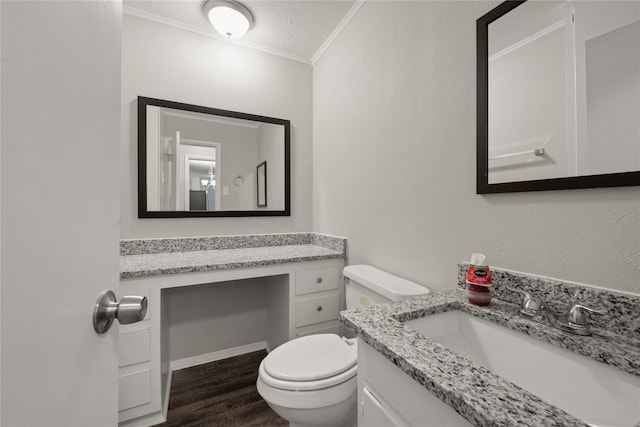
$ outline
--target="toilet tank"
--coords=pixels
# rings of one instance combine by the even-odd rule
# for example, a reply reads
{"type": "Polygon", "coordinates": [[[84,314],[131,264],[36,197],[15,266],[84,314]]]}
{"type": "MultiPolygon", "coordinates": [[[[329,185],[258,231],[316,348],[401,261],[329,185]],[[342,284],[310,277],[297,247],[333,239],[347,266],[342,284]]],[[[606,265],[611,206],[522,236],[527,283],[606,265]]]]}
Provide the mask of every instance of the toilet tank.
{"type": "Polygon", "coordinates": [[[429,289],[416,283],[391,274],[369,265],[352,265],[346,266],[343,270],[343,274],[347,279],[345,288],[346,300],[346,308],[349,309],[375,304],[392,301],[397,301],[411,297],[421,295],[425,295],[430,293],[429,289]]]}

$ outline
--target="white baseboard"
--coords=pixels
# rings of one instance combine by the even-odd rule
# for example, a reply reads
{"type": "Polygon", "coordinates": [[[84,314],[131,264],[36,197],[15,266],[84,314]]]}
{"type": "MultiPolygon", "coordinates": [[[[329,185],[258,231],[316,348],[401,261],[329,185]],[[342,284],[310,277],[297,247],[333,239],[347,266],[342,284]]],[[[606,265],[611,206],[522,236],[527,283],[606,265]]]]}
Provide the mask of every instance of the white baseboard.
{"type": "Polygon", "coordinates": [[[204,354],[196,356],[180,359],[170,361],[170,367],[171,371],[179,370],[198,365],[224,359],[256,351],[262,350],[267,348],[266,340],[254,343],[204,354]]]}

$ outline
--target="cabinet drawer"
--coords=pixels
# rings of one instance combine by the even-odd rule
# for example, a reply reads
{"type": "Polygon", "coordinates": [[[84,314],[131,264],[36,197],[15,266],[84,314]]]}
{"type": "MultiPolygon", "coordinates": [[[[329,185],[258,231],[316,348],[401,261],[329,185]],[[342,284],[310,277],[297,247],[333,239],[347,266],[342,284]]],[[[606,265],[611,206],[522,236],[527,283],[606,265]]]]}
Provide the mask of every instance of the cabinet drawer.
{"type": "Polygon", "coordinates": [[[338,318],[339,306],[339,294],[335,294],[319,297],[303,300],[298,300],[296,303],[296,326],[298,327],[333,320],[338,318]]]}
{"type": "Polygon", "coordinates": [[[147,361],[150,359],[150,331],[148,326],[141,329],[138,329],[120,332],[119,339],[119,366],[122,367],[131,365],[147,361]]]}
{"type": "Polygon", "coordinates": [[[126,410],[135,407],[149,403],[151,399],[150,370],[147,369],[139,371],[119,376],[119,403],[118,407],[120,411],[126,410]]]}
{"type": "Polygon", "coordinates": [[[326,268],[324,269],[298,271],[295,276],[296,280],[296,295],[302,295],[317,292],[331,290],[339,288],[339,272],[338,268],[326,268]]]}

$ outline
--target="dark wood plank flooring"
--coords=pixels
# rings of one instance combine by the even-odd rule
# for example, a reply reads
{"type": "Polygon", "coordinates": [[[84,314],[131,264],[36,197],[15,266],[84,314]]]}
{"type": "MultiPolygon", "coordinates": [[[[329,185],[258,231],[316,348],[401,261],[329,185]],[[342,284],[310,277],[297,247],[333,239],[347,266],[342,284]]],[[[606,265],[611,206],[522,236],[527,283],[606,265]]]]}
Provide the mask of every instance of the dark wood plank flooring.
{"type": "Polygon", "coordinates": [[[268,354],[262,350],[173,372],[167,421],[158,425],[163,427],[186,426],[288,426],[287,421],[278,416],[257,393],[256,384],[259,363],[268,354]]]}

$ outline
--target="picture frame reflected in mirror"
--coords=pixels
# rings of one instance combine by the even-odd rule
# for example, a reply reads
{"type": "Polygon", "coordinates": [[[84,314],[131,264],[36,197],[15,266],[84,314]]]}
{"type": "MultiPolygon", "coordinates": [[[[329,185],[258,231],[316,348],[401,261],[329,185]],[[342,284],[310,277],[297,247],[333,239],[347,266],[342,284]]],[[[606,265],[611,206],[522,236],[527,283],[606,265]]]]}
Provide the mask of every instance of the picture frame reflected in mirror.
{"type": "Polygon", "coordinates": [[[257,194],[257,207],[267,207],[267,162],[263,160],[263,162],[256,166],[257,194]]]}

